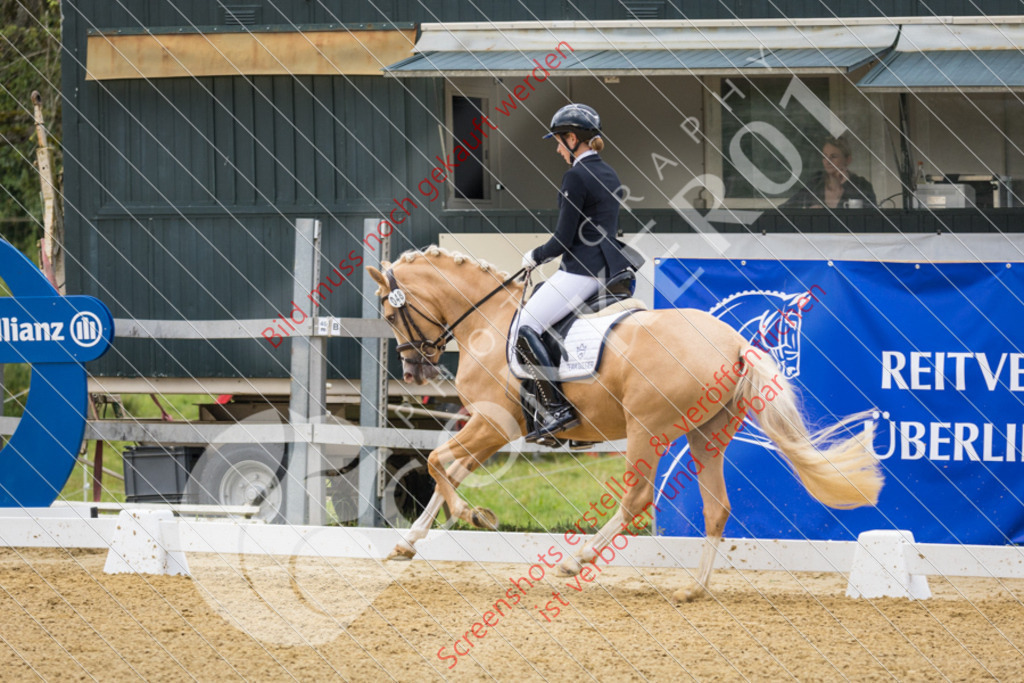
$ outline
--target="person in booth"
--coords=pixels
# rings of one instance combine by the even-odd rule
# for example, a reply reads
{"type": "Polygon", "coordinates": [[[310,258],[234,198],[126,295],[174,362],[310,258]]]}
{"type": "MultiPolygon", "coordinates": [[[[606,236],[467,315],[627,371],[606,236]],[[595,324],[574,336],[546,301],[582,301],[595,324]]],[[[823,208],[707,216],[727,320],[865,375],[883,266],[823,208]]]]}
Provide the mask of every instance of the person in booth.
{"type": "Polygon", "coordinates": [[[870,182],[866,179],[849,171],[849,167],[852,157],[851,148],[845,136],[826,138],[822,146],[823,168],[812,176],[805,185],[780,207],[784,209],[851,208],[866,208],[876,205],[876,197],[870,182]]]}
{"type": "Polygon", "coordinates": [[[559,216],[553,235],[546,243],[525,254],[521,265],[529,270],[561,255],[560,269],[532,294],[519,315],[517,330],[513,330],[517,359],[534,378],[544,419],[526,437],[526,441],[535,441],[578,425],[580,420],[556,381],[558,358],[551,359],[541,336],[550,325],[560,320],[597,292],[608,278],[630,268],[635,270],[642,262],[617,238],[620,182],[616,172],[597,155],[604,148],[599,115],[593,108],[582,104],[569,104],[559,109],[552,118],[546,139],[553,137],[557,142],[556,151],[571,168],[563,176],[558,202],[559,216]]]}

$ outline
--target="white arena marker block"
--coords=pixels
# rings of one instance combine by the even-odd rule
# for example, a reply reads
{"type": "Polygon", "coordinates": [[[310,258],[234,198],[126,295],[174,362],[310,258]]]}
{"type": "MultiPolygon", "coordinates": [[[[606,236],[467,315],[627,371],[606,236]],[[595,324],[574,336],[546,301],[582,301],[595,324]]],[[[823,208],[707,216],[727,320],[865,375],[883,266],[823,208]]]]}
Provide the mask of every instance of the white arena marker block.
{"type": "Polygon", "coordinates": [[[903,597],[911,599],[926,599],[932,597],[926,575],[911,575],[908,568],[907,553],[912,552],[914,539],[912,532],[904,530],[876,530],[864,532],[859,535],[846,593],[847,597],[856,598],[903,597]]]}
{"type": "Polygon", "coordinates": [[[119,513],[116,529],[110,545],[104,569],[105,574],[130,573],[169,575],[189,575],[188,564],[183,552],[179,550],[168,551],[168,540],[162,532],[163,523],[175,520],[172,512],[165,510],[145,510],[125,511],[119,513]]]}

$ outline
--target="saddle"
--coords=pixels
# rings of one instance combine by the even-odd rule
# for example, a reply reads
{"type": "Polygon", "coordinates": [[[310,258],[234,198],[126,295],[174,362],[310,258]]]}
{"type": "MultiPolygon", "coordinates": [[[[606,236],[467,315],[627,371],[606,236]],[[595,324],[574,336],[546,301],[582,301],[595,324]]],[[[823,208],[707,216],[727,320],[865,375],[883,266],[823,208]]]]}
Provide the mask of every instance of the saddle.
{"type": "Polygon", "coordinates": [[[635,273],[631,270],[625,270],[612,277],[599,292],[585,301],[576,309],[563,318],[552,325],[541,337],[552,359],[559,358],[568,359],[568,353],[563,342],[576,319],[589,315],[596,314],[613,305],[630,299],[635,289],[635,273]]]}
{"type": "MultiPolygon", "coordinates": [[[[569,359],[564,341],[572,325],[581,317],[596,314],[616,304],[626,301],[632,297],[636,285],[635,272],[631,270],[625,270],[611,277],[599,291],[562,319],[553,324],[541,337],[552,359],[569,359]]],[[[533,431],[537,422],[538,403],[535,393],[536,389],[534,380],[524,379],[520,387],[520,399],[527,426],[527,433],[533,431]]],[[[571,450],[582,450],[599,443],[559,439],[552,436],[537,442],[548,447],[566,446],[571,450]]]]}

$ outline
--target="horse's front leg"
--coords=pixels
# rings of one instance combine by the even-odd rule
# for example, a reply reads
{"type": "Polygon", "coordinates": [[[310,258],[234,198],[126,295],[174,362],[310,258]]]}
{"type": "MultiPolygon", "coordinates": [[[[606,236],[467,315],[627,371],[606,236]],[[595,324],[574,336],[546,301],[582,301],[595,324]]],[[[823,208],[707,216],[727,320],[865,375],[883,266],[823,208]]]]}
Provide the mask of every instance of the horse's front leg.
{"type": "MultiPolygon", "coordinates": [[[[627,492],[616,511],[594,536],[584,537],[585,542],[575,556],[568,556],[559,564],[559,574],[572,576],[578,574],[586,563],[595,563],[601,551],[614,541],[614,537],[628,531],[632,535],[636,535],[628,529],[628,524],[644,511],[650,514],[649,505],[653,499],[653,482],[643,477],[638,484],[627,492]]],[[[630,467],[634,466],[631,462],[630,467]]]]}
{"type": "Polygon", "coordinates": [[[411,559],[415,554],[414,544],[426,536],[437,516],[443,503],[447,503],[450,515],[479,528],[497,529],[497,518],[492,511],[482,508],[471,508],[455,490],[460,483],[500,448],[520,435],[521,430],[514,418],[502,420],[477,412],[456,435],[431,453],[428,459],[429,472],[436,482],[435,492],[422,515],[418,518],[406,536],[389,555],[389,559],[411,559]]]}
{"type": "MultiPolygon", "coordinates": [[[[583,544],[575,556],[567,555],[559,566],[559,572],[563,575],[574,575],[580,572],[586,563],[594,563],[601,549],[612,543],[616,536],[625,532],[632,533],[627,527],[635,517],[645,511],[649,512],[648,504],[652,502],[654,489],[653,485],[657,460],[652,455],[650,443],[650,432],[636,420],[631,420],[627,428],[626,471],[634,471],[638,479],[637,483],[629,488],[623,497],[617,510],[593,536],[582,536],[583,544]],[[642,467],[637,464],[642,461],[646,466],[642,467]]],[[[603,503],[601,509],[595,512],[603,517],[603,503]]],[[[607,493],[602,487],[601,493],[607,493]]]]}
{"type": "Polygon", "coordinates": [[[415,521],[406,535],[389,555],[387,560],[400,559],[412,559],[415,555],[414,543],[426,537],[436,518],[444,501],[443,497],[435,490],[424,511],[415,521]]]}

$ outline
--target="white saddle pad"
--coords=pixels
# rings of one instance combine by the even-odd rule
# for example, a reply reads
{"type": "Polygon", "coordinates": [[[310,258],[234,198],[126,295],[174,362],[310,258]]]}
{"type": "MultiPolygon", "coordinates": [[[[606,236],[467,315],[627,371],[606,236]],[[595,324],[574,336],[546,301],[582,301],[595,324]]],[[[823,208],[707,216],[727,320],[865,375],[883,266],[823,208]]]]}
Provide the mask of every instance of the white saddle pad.
{"type": "MultiPolygon", "coordinates": [[[[568,358],[560,358],[558,381],[571,381],[592,378],[598,370],[607,335],[615,325],[628,316],[644,308],[640,307],[624,311],[618,309],[603,315],[601,313],[576,319],[564,341],[568,358]]],[[[508,362],[513,375],[520,379],[530,379],[530,375],[526,373],[516,357],[513,348],[513,343],[508,343],[507,348],[508,362]]],[[[512,329],[516,329],[517,315],[513,322],[512,329]]]]}

